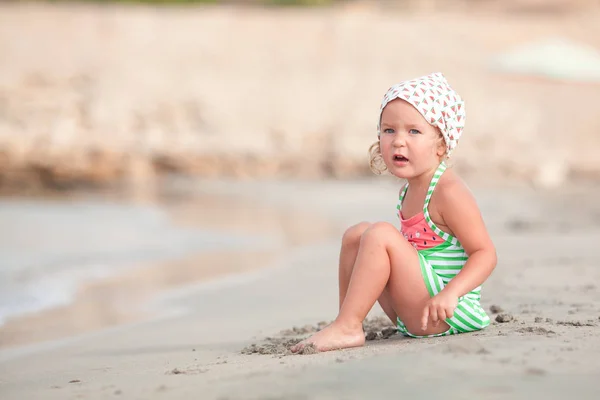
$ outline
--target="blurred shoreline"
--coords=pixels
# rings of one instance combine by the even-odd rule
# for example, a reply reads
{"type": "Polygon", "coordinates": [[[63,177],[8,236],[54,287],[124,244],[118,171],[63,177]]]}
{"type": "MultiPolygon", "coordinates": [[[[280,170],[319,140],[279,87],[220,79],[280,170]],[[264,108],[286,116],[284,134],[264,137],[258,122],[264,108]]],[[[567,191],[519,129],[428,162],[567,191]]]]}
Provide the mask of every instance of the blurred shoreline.
{"type": "Polygon", "coordinates": [[[189,183],[182,187],[165,188],[152,199],[127,198],[118,193],[97,194],[77,193],[49,198],[20,198],[0,200],[1,238],[0,257],[0,350],[71,338],[79,335],[163,317],[179,311],[157,301],[163,295],[189,288],[202,283],[269,267],[286,252],[331,236],[336,229],[335,224],[301,209],[263,204],[258,200],[239,192],[234,184],[225,185],[230,189],[207,192],[190,190],[189,183]]]}
{"type": "Polygon", "coordinates": [[[273,10],[216,6],[156,9],[121,5],[41,4],[0,4],[0,176],[0,193],[26,194],[123,186],[143,190],[170,173],[204,178],[267,179],[351,179],[368,176],[367,148],[375,139],[375,119],[382,94],[395,81],[440,70],[467,101],[467,128],[455,156],[456,169],[465,177],[557,187],[571,177],[600,181],[600,168],[595,149],[600,146],[599,123],[595,116],[600,99],[600,85],[495,73],[491,60],[523,43],[558,37],[600,49],[600,33],[598,8],[582,9],[573,2],[571,12],[517,14],[509,18],[502,12],[472,13],[446,10],[426,12],[383,11],[365,2],[345,7],[273,10]],[[429,27],[418,40],[397,38],[398,27],[404,32],[421,32],[424,25],[429,27]],[[568,130],[571,140],[562,140],[568,130]]]}
{"type": "Polygon", "coordinates": [[[165,317],[185,310],[172,309],[166,306],[150,307],[156,303],[156,298],[188,287],[236,274],[242,274],[266,267],[277,252],[249,252],[231,251],[229,252],[206,252],[180,259],[157,263],[140,264],[137,268],[116,272],[113,277],[89,279],[77,287],[76,295],[65,304],[19,315],[11,316],[4,324],[0,325],[0,350],[71,339],[78,336],[117,327],[165,317]]]}

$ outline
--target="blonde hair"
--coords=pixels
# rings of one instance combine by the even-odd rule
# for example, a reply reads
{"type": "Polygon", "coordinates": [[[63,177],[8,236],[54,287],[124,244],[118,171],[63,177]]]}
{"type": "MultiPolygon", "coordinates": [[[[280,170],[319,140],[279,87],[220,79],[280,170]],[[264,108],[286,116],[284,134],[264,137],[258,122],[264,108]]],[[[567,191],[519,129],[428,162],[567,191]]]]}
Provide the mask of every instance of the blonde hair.
{"type": "MultiPolygon", "coordinates": [[[[387,167],[383,159],[381,152],[380,141],[378,140],[372,144],[369,148],[369,166],[372,172],[377,175],[381,175],[388,171],[387,167]]],[[[436,141],[436,145],[440,145],[440,141],[445,144],[445,140],[440,130],[436,126],[439,136],[436,141]]],[[[448,161],[448,153],[446,149],[441,161],[448,161]]]]}
{"type": "Polygon", "coordinates": [[[369,165],[372,172],[377,175],[381,175],[387,171],[387,167],[383,159],[381,152],[380,144],[379,140],[372,144],[369,148],[369,165]]]}

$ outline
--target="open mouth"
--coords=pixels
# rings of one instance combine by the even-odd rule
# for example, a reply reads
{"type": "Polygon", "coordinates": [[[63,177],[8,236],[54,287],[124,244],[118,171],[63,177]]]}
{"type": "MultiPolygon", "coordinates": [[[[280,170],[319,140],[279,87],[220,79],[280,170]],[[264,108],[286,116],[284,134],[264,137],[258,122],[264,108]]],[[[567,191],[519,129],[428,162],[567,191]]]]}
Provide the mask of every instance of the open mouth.
{"type": "Polygon", "coordinates": [[[394,155],[394,161],[396,161],[405,162],[409,160],[405,157],[401,155],[394,155]]]}

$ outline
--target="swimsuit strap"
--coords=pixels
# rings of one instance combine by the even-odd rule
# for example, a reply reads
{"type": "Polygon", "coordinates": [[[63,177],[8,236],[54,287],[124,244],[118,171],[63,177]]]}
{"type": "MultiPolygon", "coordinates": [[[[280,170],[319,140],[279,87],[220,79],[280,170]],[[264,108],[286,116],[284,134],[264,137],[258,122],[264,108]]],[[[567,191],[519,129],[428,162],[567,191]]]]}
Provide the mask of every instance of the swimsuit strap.
{"type": "Polygon", "coordinates": [[[427,210],[433,193],[435,188],[441,177],[443,173],[446,169],[446,165],[443,161],[438,167],[433,176],[430,182],[426,197],[424,203],[423,210],[425,214],[429,214],[427,210]]]}
{"type": "MultiPolygon", "coordinates": [[[[431,180],[429,186],[426,197],[424,203],[424,213],[427,214],[427,209],[434,190],[441,176],[447,167],[443,161],[438,167],[431,180]]],[[[399,197],[399,201],[397,207],[398,210],[401,210],[403,203],[405,197],[408,189],[409,184],[406,183],[400,193],[399,197]]]]}
{"type": "Polygon", "coordinates": [[[424,204],[423,212],[427,223],[434,232],[440,237],[454,245],[458,243],[458,239],[452,235],[449,234],[439,229],[432,220],[429,213],[428,208],[433,192],[443,173],[447,168],[444,162],[442,162],[437,169],[432,178],[429,187],[424,204]]]}
{"type": "Polygon", "coordinates": [[[406,194],[408,187],[408,183],[406,183],[400,193],[399,197],[399,201],[397,207],[398,210],[401,210],[404,198],[406,194]]]}

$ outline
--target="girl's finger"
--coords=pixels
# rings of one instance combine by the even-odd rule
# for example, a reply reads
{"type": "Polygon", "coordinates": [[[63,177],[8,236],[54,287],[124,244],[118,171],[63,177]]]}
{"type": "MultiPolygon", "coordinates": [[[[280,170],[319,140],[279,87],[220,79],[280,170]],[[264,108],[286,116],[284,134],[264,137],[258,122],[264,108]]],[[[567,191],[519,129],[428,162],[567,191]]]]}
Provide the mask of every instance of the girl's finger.
{"type": "Polygon", "coordinates": [[[445,321],[447,318],[447,314],[445,309],[444,308],[440,308],[438,311],[438,316],[440,320],[441,321],[445,321]]]}
{"type": "Polygon", "coordinates": [[[433,306],[430,306],[430,318],[431,320],[434,324],[438,322],[439,318],[438,317],[438,311],[437,307],[433,306]]]}
{"type": "Polygon", "coordinates": [[[426,305],[423,311],[422,319],[421,321],[422,329],[424,332],[427,328],[429,317],[429,307],[430,306],[426,305]]]}

